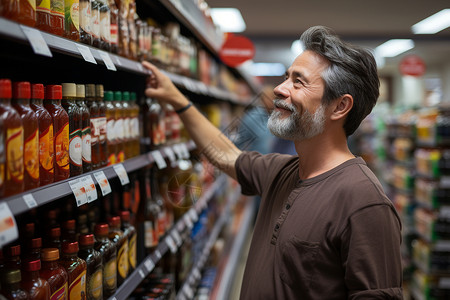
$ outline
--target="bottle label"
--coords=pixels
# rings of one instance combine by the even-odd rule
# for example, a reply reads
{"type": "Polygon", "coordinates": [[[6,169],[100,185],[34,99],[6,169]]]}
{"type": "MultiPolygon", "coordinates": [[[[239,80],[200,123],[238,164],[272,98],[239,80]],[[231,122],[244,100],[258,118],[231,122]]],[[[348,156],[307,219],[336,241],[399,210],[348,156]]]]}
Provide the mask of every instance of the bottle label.
{"type": "Polygon", "coordinates": [[[54,173],[53,164],[54,155],[53,140],[53,124],[50,125],[50,126],[39,135],[39,156],[40,164],[44,169],[50,173],[54,173]]]}
{"type": "Polygon", "coordinates": [[[127,276],[129,267],[128,262],[129,257],[128,256],[128,244],[126,241],[121,247],[118,252],[117,262],[118,264],[118,269],[117,269],[119,274],[122,278],[126,278],[127,276]]]}
{"type": "Polygon", "coordinates": [[[99,139],[100,143],[105,142],[107,137],[107,121],[106,117],[100,117],[99,120],[99,124],[100,132],[99,139]]]}
{"type": "Polygon", "coordinates": [[[131,268],[134,269],[136,268],[137,257],[136,240],[136,234],[133,234],[130,238],[129,243],[129,247],[128,251],[129,257],[129,263],[131,268]]]}
{"type": "Polygon", "coordinates": [[[91,163],[91,140],[90,127],[87,127],[82,130],[82,159],[84,162],[91,163]]]}
{"type": "Polygon", "coordinates": [[[90,119],[91,129],[91,144],[92,146],[96,144],[98,142],[100,134],[100,129],[99,124],[100,126],[99,119],[100,118],[92,118],[90,119]]]}
{"type": "Polygon", "coordinates": [[[100,18],[99,14],[100,14],[98,9],[94,9],[91,13],[91,26],[92,34],[95,38],[99,38],[100,36],[100,22],[99,18],[100,18]]]}
{"type": "Polygon", "coordinates": [[[103,41],[109,42],[110,40],[110,14],[109,10],[107,11],[100,12],[100,36],[103,41]]]}
{"type": "Polygon", "coordinates": [[[102,271],[100,267],[99,269],[94,272],[90,277],[89,281],[87,284],[87,292],[90,296],[86,298],[88,299],[93,299],[97,300],[98,299],[102,299],[103,281],[102,271]]]}
{"type": "Polygon", "coordinates": [[[78,129],[73,132],[70,135],[69,151],[70,161],[73,165],[80,166],[82,165],[82,148],[81,131],[82,130],[78,129]]]}
{"type": "Polygon", "coordinates": [[[55,136],[55,144],[54,142],[55,148],[56,162],[58,166],[65,170],[69,170],[69,123],[66,123],[55,136]]]}
{"type": "Polygon", "coordinates": [[[67,286],[67,282],[57,290],[51,295],[50,300],[54,300],[67,299],[67,292],[68,288],[67,286]]]}
{"type": "Polygon", "coordinates": [[[113,119],[109,119],[107,123],[107,141],[110,142],[114,142],[116,137],[115,130],[115,120],[113,119]]]}
{"type": "Polygon", "coordinates": [[[37,6],[36,10],[40,12],[50,13],[50,0],[42,0],[38,6],[37,6]]]}
{"type": "Polygon", "coordinates": [[[70,8],[69,13],[71,14],[64,16],[67,18],[69,18],[69,24],[72,23],[75,28],[79,31],[79,4],[78,0],[65,0],[66,6],[70,5],[70,8]]]}
{"type": "Polygon", "coordinates": [[[34,133],[33,133],[25,140],[24,147],[24,161],[25,169],[32,179],[39,180],[39,157],[38,153],[39,145],[38,130],[36,129],[34,133]]]}
{"type": "Polygon", "coordinates": [[[90,33],[91,33],[90,23],[91,17],[91,8],[90,1],[85,1],[81,0],[79,3],[80,7],[80,21],[79,19],[80,24],[80,28],[82,28],[85,32],[90,33]]]}
{"type": "Polygon", "coordinates": [[[35,1],[31,0],[28,0],[28,2],[32,8],[34,12],[35,10],[36,12],[36,1],[34,0],[35,1]]]}
{"type": "Polygon", "coordinates": [[[117,268],[116,257],[114,257],[114,258],[110,260],[105,264],[103,266],[103,274],[104,284],[107,289],[115,289],[117,285],[117,268]]]}
{"type": "Polygon", "coordinates": [[[153,223],[152,221],[146,221],[144,222],[145,236],[145,247],[148,248],[154,247],[157,243],[157,233],[155,229],[156,227],[153,223]]]}
{"type": "Polygon", "coordinates": [[[124,137],[124,123],[122,118],[119,119],[115,121],[114,127],[115,135],[117,139],[122,140],[124,137]]]}
{"type": "Polygon", "coordinates": [[[52,15],[56,15],[62,17],[64,17],[64,0],[50,0],[51,2],[51,13],[52,15]]]}
{"type": "Polygon", "coordinates": [[[113,153],[109,155],[108,158],[108,166],[113,165],[117,162],[116,159],[116,155],[113,153]]]}
{"type": "Polygon", "coordinates": [[[118,45],[118,25],[116,24],[111,24],[110,27],[110,40],[111,44],[118,45]]]}
{"type": "Polygon", "coordinates": [[[6,178],[8,181],[12,179],[16,182],[21,183],[24,177],[23,151],[23,126],[15,128],[7,129],[6,140],[6,157],[7,169],[6,178]]]}
{"type": "Polygon", "coordinates": [[[86,297],[86,271],[84,270],[75,280],[70,283],[69,288],[69,299],[85,299],[86,297]]]}
{"type": "Polygon", "coordinates": [[[124,118],[123,123],[123,129],[124,135],[124,139],[127,140],[131,138],[130,122],[130,118],[124,118]]]}

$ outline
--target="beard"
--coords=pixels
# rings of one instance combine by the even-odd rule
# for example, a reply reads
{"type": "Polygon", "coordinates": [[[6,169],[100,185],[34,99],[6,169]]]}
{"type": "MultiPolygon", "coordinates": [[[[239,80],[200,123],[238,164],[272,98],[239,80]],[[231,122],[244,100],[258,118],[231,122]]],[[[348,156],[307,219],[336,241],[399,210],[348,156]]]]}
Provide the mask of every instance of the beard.
{"type": "Polygon", "coordinates": [[[325,107],[322,103],[313,115],[306,109],[301,115],[294,105],[287,103],[284,101],[279,99],[275,99],[274,102],[275,107],[279,107],[290,111],[291,113],[288,117],[282,118],[282,112],[273,110],[269,118],[267,126],[271,133],[280,138],[296,141],[309,139],[323,132],[325,121],[325,107]]]}

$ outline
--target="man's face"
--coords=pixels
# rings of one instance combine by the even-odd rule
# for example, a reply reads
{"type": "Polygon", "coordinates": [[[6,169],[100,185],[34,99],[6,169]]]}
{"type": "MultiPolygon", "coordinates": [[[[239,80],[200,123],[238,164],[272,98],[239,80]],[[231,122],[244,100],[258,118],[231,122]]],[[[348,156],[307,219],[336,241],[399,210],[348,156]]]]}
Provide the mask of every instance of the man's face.
{"type": "Polygon", "coordinates": [[[275,135],[281,138],[292,140],[302,140],[309,139],[323,132],[325,126],[326,114],[326,107],[322,104],[322,100],[324,89],[324,83],[321,77],[322,71],[328,66],[328,62],[321,56],[311,51],[306,51],[297,57],[292,65],[286,73],[286,77],[285,81],[275,88],[274,92],[277,98],[274,102],[275,107],[269,119],[268,126],[269,130],[275,135]]]}

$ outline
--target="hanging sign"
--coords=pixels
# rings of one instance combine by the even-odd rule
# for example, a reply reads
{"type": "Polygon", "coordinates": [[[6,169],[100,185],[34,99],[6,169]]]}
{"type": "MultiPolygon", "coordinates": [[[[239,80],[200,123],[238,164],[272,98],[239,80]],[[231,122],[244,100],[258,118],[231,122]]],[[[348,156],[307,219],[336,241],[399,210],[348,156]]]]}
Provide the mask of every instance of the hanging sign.
{"type": "Polygon", "coordinates": [[[253,58],[255,53],[255,49],[253,43],[247,38],[243,36],[239,35],[231,34],[227,34],[225,41],[221,48],[219,52],[220,59],[227,65],[230,67],[236,67],[246,61],[253,58]]]}
{"type": "Polygon", "coordinates": [[[401,60],[399,68],[400,68],[400,72],[404,75],[406,75],[418,77],[424,75],[426,68],[425,62],[419,56],[411,54],[406,56],[401,60]]]}

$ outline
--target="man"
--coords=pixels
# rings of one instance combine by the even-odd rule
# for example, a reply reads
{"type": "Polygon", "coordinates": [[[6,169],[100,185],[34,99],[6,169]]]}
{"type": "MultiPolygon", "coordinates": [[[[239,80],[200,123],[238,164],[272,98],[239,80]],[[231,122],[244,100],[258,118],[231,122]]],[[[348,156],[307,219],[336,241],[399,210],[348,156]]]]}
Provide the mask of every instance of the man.
{"type": "Polygon", "coordinates": [[[325,27],[317,26],[307,30],[301,37],[306,50],[297,57],[287,72],[285,81],[275,88],[275,109],[269,119],[268,128],[277,136],[294,141],[298,156],[273,154],[263,155],[253,152],[241,152],[202,116],[196,109],[189,106],[186,98],[152,65],[144,63],[152,72],[146,94],[170,103],[180,112],[180,116],[198,147],[210,161],[240,183],[244,194],[260,194],[262,199],[256,222],[241,289],[241,299],[402,299],[401,234],[401,223],[393,205],[383,192],[381,185],[362,159],[354,157],[347,146],[347,139],[371,111],[379,95],[379,84],[375,61],[370,52],[345,43],[325,27]]]}

